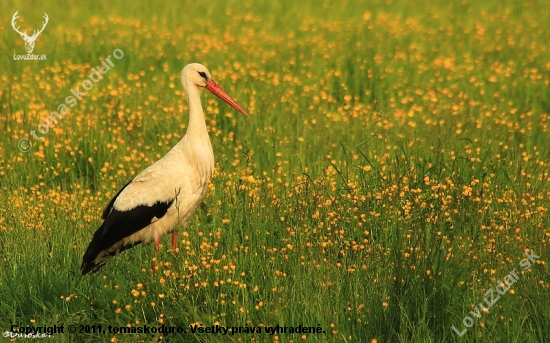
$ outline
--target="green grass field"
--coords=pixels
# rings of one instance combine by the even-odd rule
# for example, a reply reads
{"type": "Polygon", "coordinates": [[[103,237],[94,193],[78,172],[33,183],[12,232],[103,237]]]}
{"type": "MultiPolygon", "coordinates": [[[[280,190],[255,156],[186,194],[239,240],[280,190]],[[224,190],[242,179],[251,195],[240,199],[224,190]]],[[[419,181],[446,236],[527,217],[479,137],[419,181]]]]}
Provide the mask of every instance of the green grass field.
{"type": "Polygon", "coordinates": [[[308,342],[550,342],[550,90],[550,9],[548,1],[382,1],[256,1],[199,1],[118,3],[104,0],[61,4],[50,0],[32,3],[10,0],[0,2],[0,257],[0,331],[10,331],[12,326],[73,326],[89,333],[55,334],[47,342],[308,342]],[[180,229],[179,252],[174,256],[167,236],[159,253],[160,272],[151,276],[152,245],[138,246],[112,259],[100,273],[80,277],[80,262],[106,204],[126,182],[166,153],[184,135],[188,122],[188,108],[179,79],[182,68],[191,61],[205,64],[217,82],[251,114],[247,119],[204,90],[201,95],[217,164],[206,201],[188,227],[180,229]],[[91,70],[111,55],[112,68],[57,123],[45,120],[88,78],[91,70]],[[38,38],[32,54],[48,56],[42,61],[20,61],[13,56],[26,54],[24,42],[11,26],[11,18],[18,9],[20,30],[40,29],[45,11],[50,21],[38,38]],[[98,333],[97,325],[134,328],[166,326],[185,328],[188,333],[98,333]],[[191,333],[190,325],[256,328],[262,333],[191,333]],[[320,327],[323,332],[295,332],[298,325],[320,327]],[[21,152],[18,143],[25,138],[33,145],[29,152],[21,152]],[[279,324],[286,332],[266,333],[279,324]],[[116,48],[125,54],[119,59],[112,56],[116,48]],[[540,256],[528,261],[526,251],[540,256]]]}

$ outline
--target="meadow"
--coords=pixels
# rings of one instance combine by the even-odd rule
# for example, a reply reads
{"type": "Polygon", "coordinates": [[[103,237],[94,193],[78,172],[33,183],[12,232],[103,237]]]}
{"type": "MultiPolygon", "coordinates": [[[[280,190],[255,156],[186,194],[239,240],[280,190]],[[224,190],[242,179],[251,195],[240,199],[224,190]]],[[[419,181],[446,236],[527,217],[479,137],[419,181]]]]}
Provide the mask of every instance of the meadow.
{"type": "Polygon", "coordinates": [[[134,328],[163,325],[186,328],[188,333],[95,333],[55,334],[47,341],[58,342],[469,342],[550,342],[550,130],[550,13],[548,1],[453,1],[429,0],[417,3],[401,0],[281,1],[192,1],[118,3],[104,0],[63,4],[50,0],[32,3],[10,0],[0,2],[0,260],[0,331],[9,331],[11,326],[96,325],[134,328]],[[164,155],[186,132],[188,109],[179,78],[182,67],[194,61],[207,65],[215,80],[251,114],[246,118],[204,90],[201,97],[217,163],[207,199],[187,228],[180,228],[179,250],[174,256],[167,236],[158,254],[159,272],[151,276],[152,245],[134,247],[111,260],[103,271],[82,277],[79,270],[82,257],[109,199],[135,175],[164,155]],[[116,48],[125,53],[120,59],[112,58],[114,66],[38,141],[32,133],[116,48]],[[50,21],[37,40],[33,54],[48,56],[42,61],[15,60],[13,55],[25,54],[24,42],[11,26],[11,17],[19,9],[21,30],[39,29],[45,11],[50,21]],[[263,333],[191,333],[189,325],[259,328],[263,333]],[[323,332],[268,332],[277,327],[319,326],[323,332]],[[17,143],[24,138],[32,143],[30,151],[23,153],[17,143]],[[526,253],[539,256],[526,261],[526,253]]]}

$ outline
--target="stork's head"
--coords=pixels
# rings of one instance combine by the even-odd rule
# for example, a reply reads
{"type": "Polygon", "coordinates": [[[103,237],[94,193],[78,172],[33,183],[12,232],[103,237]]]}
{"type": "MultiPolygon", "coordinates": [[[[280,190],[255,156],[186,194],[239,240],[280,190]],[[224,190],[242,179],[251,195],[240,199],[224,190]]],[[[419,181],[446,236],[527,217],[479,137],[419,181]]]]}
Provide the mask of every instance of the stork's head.
{"type": "Polygon", "coordinates": [[[211,75],[207,68],[203,65],[198,63],[192,63],[187,65],[186,65],[182,71],[181,75],[182,83],[189,82],[198,86],[202,87],[206,87],[207,83],[211,80],[211,75]]]}
{"type": "Polygon", "coordinates": [[[217,83],[213,81],[210,73],[207,68],[203,65],[198,63],[192,63],[185,66],[182,71],[181,76],[181,81],[184,86],[192,84],[201,87],[205,88],[228,104],[235,109],[246,116],[248,116],[246,112],[220,87],[217,83]]]}

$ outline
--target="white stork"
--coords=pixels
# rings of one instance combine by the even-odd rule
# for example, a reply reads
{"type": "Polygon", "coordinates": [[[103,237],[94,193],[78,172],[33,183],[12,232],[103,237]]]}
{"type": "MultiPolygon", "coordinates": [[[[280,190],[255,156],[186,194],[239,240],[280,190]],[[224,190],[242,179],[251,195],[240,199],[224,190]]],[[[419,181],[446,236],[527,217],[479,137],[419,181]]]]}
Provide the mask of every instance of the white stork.
{"type": "Polygon", "coordinates": [[[205,66],[193,62],[184,67],[181,74],[181,81],[186,94],[190,113],[189,124],[185,135],[166,155],[143,171],[121,189],[107,205],[102,215],[103,223],[95,233],[83,257],[81,268],[82,274],[98,272],[104,266],[109,258],[140,243],[155,241],[153,268],[154,274],[156,254],[160,239],[165,234],[172,233],[172,244],[175,252],[177,243],[175,230],[179,222],[183,226],[187,225],[197,207],[201,204],[207,193],[208,183],[214,168],[214,156],[205,121],[200,98],[199,87],[204,87],[241,113],[247,116],[246,112],[219,86],[212,80],[211,75],[205,66]]]}

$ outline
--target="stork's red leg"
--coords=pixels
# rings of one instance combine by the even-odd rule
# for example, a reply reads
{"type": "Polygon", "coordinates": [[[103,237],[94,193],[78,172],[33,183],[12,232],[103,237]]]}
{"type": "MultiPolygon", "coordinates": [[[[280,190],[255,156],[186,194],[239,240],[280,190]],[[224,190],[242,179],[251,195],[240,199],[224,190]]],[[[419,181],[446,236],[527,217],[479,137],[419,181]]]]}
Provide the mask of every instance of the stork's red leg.
{"type": "Polygon", "coordinates": [[[160,238],[155,238],[154,254],[152,262],[152,269],[151,271],[154,276],[156,272],[156,257],[157,253],[160,243],[160,238]]]}
{"type": "Polygon", "coordinates": [[[174,231],[172,234],[172,243],[173,251],[174,255],[176,253],[177,245],[177,233],[174,231]]]}

